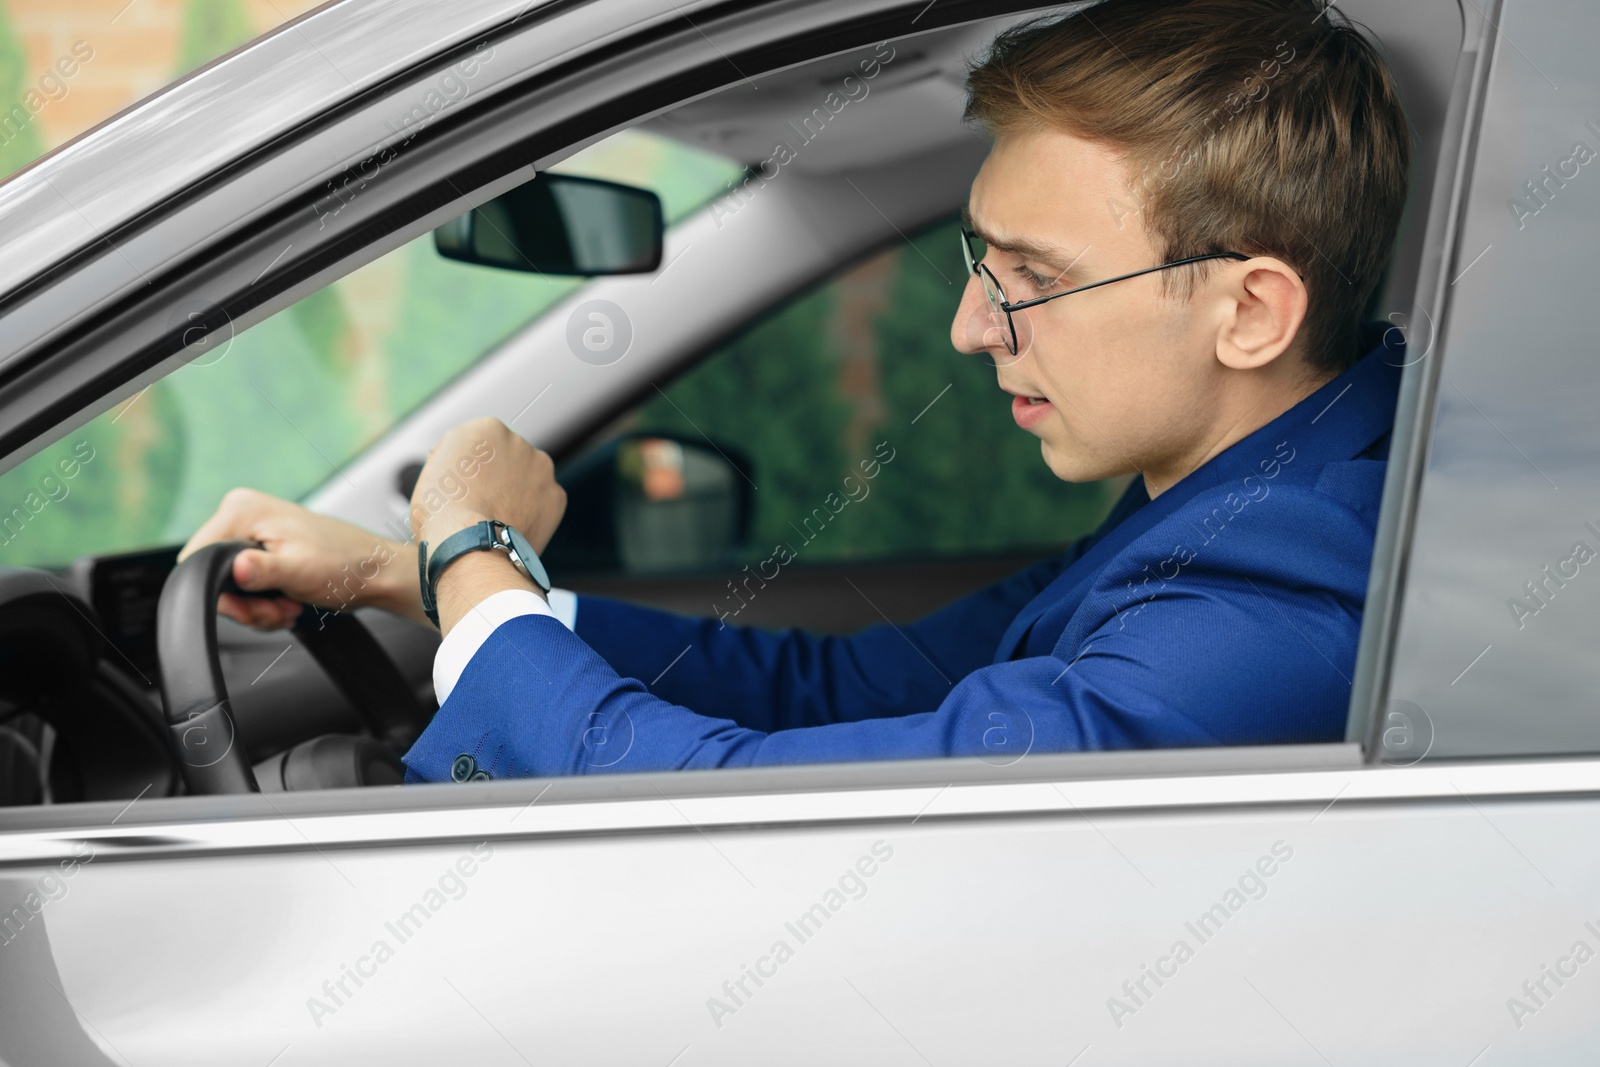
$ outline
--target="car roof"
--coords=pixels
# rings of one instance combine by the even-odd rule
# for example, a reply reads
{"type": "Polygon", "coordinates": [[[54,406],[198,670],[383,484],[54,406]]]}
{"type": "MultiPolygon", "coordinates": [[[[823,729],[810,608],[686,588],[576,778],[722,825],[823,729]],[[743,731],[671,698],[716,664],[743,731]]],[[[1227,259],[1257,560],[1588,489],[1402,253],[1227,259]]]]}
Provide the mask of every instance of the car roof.
{"type": "Polygon", "coordinates": [[[783,169],[818,174],[867,169],[956,142],[972,135],[960,120],[968,61],[979,54],[998,32],[1023,17],[1013,14],[923,34],[882,49],[853,51],[731,85],[723,91],[684,104],[646,122],[643,128],[753,166],[773,157],[779,138],[806,145],[783,165],[783,169]],[[842,107],[847,97],[874,102],[853,115],[850,125],[812,143],[803,123],[824,107],[830,93],[835,107],[842,107]],[[859,65],[876,55],[888,61],[878,64],[871,79],[864,79],[859,65]]]}

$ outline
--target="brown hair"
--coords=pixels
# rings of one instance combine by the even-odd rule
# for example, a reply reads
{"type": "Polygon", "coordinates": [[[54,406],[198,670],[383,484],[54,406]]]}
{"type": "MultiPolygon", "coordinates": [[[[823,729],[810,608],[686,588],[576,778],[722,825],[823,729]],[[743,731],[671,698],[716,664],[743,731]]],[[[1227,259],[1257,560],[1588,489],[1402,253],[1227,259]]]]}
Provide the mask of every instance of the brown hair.
{"type": "MultiPolygon", "coordinates": [[[[1306,281],[1310,305],[1300,335],[1307,360],[1317,372],[1337,373],[1359,358],[1359,318],[1377,286],[1397,230],[1407,188],[1411,136],[1394,83],[1381,56],[1361,33],[1318,0],[1112,0],[1072,14],[1032,20],[1003,32],[968,77],[966,117],[996,134],[1015,129],[1056,128],[1121,149],[1132,177],[1126,201],[1107,204],[1119,216],[1138,211],[1168,260],[1217,251],[1274,255],[1292,265],[1306,281]]],[[[1167,272],[1174,287],[1191,287],[1209,263],[1167,272]]]]}

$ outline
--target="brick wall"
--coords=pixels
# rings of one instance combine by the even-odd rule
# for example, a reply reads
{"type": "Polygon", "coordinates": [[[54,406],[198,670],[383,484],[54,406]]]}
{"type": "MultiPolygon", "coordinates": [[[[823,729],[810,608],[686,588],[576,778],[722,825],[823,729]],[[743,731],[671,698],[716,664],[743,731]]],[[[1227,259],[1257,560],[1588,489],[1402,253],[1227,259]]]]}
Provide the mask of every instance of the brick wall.
{"type": "MultiPolygon", "coordinates": [[[[49,150],[167,84],[178,75],[179,53],[199,5],[218,7],[231,4],[234,24],[243,24],[255,36],[320,4],[318,0],[174,0],[0,0],[0,18],[7,18],[27,57],[23,89],[34,85],[59,59],[70,55],[75,41],[85,41],[94,53],[67,82],[66,96],[48,102],[33,119],[40,148],[49,150]]],[[[240,42],[218,42],[223,52],[240,42]]]]}

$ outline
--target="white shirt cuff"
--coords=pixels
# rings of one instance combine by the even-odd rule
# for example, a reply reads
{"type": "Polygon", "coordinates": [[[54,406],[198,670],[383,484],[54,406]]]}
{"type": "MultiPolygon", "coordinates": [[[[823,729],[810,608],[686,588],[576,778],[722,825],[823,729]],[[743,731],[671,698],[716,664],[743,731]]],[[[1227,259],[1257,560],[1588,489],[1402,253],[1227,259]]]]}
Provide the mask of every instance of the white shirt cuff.
{"type": "Polygon", "coordinates": [[[443,704],[473,657],[493,632],[509,620],[526,615],[542,614],[554,617],[570,630],[575,628],[578,596],[570,591],[557,588],[549,591],[548,600],[531,591],[523,589],[503,590],[486,598],[458,622],[445,637],[437,650],[432,671],[437,703],[443,704]]]}
{"type": "Polygon", "coordinates": [[[554,615],[568,629],[575,632],[576,617],[578,606],[578,595],[570,591],[557,587],[549,590],[547,594],[548,605],[554,615]]]}

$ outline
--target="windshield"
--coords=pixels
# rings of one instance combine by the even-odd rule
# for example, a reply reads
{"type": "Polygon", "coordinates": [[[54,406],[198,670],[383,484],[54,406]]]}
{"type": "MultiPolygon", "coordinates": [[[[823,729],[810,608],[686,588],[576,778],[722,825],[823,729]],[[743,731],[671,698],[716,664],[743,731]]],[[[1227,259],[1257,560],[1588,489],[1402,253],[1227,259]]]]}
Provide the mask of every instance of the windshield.
{"type": "MultiPolygon", "coordinates": [[[[229,489],[243,485],[297,500],[338,474],[341,467],[440,389],[583,281],[470,266],[440,257],[430,235],[412,241],[237,336],[223,338],[193,361],[0,477],[0,564],[57,566],[80,556],[185,541],[229,489]]],[[[711,200],[741,169],[731,162],[645,132],[623,131],[551,169],[561,172],[618,180],[650,188],[661,197],[669,225],[711,200]]]]}

